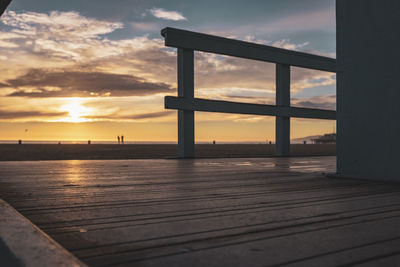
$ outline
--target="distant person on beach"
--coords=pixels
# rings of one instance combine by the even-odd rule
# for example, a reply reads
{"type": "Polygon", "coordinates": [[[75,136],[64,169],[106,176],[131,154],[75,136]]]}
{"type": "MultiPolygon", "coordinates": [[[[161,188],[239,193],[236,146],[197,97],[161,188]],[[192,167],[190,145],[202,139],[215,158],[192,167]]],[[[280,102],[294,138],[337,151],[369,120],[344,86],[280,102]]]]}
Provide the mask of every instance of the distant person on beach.
{"type": "Polygon", "coordinates": [[[120,143],[120,136],[117,136],[118,142],[119,145],[120,143]]]}
{"type": "Polygon", "coordinates": [[[124,144],[124,137],[125,136],[121,135],[121,143],[124,144]]]}

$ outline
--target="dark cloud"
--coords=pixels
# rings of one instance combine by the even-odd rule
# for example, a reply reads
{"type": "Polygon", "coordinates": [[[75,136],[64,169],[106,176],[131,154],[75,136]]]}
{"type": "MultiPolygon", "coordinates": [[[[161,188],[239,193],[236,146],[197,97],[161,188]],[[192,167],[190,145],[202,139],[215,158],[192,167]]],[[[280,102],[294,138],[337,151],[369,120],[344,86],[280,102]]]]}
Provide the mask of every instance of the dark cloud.
{"type": "Polygon", "coordinates": [[[247,96],[232,94],[225,94],[224,96],[229,98],[233,98],[248,99],[260,99],[260,96],[247,96]]]}
{"type": "MultiPolygon", "coordinates": [[[[167,92],[171,89],[169,85],[165,83],[157,83],[149,82],[142,78],[131,75],[117,74],[98,72],[94,72],[72,71],[68,70],[60,71],[52,71],[41,69],[31,69],[25,74],[13,79],[7,80],[8,86],[17,89],[17,91],[8,96],[46,97],[78,97],[101,96],[129,96],[148,95],[163,92],[167,92]],[[32,87],[36,90],[24,91],[23,87],[32,87]],[[51,87],[52,90],[45,89],[51,87]],[[59,89],[54,91],[53,88],[59,89]]],[[[0,85],[1,88],[7,85],[0,85]]]]}
{"type": "Polygon", "coordinates": [[[57,117],[64,116],[68,114],[68,112],[51,112],[31,111],[8,111],[0,110],[0,119],[17,119],[24,118],[43,117],[57,117]]]}
{"type": "Polygon", "coordinates": [[[336,110],[336,103],[328,102],[323,102],[317,103],[319,102],[303,101],[296,101],[293,106],[308,108],[322,109],[331,110],[336,110]]]}
{"type": "Polygon", "coordinates": [[[235,94],[227,94],[223,95],[224,99],[223,100],[231,101],[236,102],[248,103],[253,104],[261,104],[274,105],[275,103],[275,98],[271,97],[259,96],[246,96],[235,94]]]}
{"type": "Polygon", "coordinates": [[[171,113],[175,113],[175,111],[162,111],[158,112],[155,112],[138,114],[126,115],[119,115],[118,113],[114,113],[109,115],[100,115],[86,116],[83,118],[92,119],[107,119],[105,120],[111,119],[115,120],[116,119],[130,120],[137,119],[142,119],[155,118],[164,117],[170,115],[171,113]]]}
{"type": "Polygon", "coordinates": [[[134,119],[144,119],[151,118],[164,117],[170,115],[171,113],[175,113],[175,111],[159,111],[161,112],[156,112],[150,113],[138,114],[131,117],[134,119]]]}

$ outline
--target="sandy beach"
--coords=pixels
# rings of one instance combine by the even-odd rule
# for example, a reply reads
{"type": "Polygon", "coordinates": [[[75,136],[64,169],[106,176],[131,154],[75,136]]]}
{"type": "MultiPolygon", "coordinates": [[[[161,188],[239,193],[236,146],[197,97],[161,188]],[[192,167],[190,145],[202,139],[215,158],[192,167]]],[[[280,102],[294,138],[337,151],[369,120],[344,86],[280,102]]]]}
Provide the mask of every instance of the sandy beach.
{"type": "MultiPolygon", "coordinates": [[[[103,159],[152,159],[173,158],[177,156],[177,145],[173,144],[127,144],[123,145],[101,144],[63,144],[59,145],[55,144],[0,144],[0,161],[48,160],[103,159]]],[[[276,146],[267,144],[198,144],[196,147],[196,157],[265,157],[274,156],[276,146]]],[[[301,144],[294,144],[290,146],[292,156],[309,155],[336,155],[336,146],[331,144],[309,144],[305,145],[301,144]]]]}

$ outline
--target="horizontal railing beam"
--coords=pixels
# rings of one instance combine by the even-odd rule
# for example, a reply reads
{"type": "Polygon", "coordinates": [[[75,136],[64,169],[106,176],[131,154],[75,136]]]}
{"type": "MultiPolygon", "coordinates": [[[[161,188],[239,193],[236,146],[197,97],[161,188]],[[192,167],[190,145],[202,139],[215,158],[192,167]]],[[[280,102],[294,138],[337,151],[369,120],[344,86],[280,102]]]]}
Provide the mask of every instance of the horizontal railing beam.
{"type": "Polygon", "coordinates": [[[259,115],[272,116],[293,117],[302,118],[319,119],[336,120],[336,111],[329,110],[305,108],[291,107],[279,107],[272,105],[241,103],[226,101],[199,99],[201,98],[188,99],[181,97],[165,96],[165,108],[168,109],[187,110],[208,112],[231,113],[240,114],[259,115]]]}
{"type": "Polygon", "coordinates": [[[305,68],[331,72],[336,72],[336,60],[332,58],[294,51],[258,44],[242,41],[221,37],[167,27],[160,32],[165,39],[165,46],[189,49],[243,58],[282,64],[305,68]]]}

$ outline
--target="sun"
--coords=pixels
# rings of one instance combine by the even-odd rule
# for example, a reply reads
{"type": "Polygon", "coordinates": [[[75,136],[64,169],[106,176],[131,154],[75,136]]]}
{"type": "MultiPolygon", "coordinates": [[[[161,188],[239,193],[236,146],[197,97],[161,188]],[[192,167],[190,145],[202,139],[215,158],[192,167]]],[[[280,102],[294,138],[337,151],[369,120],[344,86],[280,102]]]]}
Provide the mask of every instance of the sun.
{"type": "Polygon", "coordinates": [[[91,110],[83,105],[82,104],[82,100],[79,98],[71,98],[67,100],[67,103],[60,107],[60,111],[68,112],[68,113],[67,117],[63,117],[61,120],[65,122],[86,122],[91,120],[84,117],[91,114],[91,110]]]}

